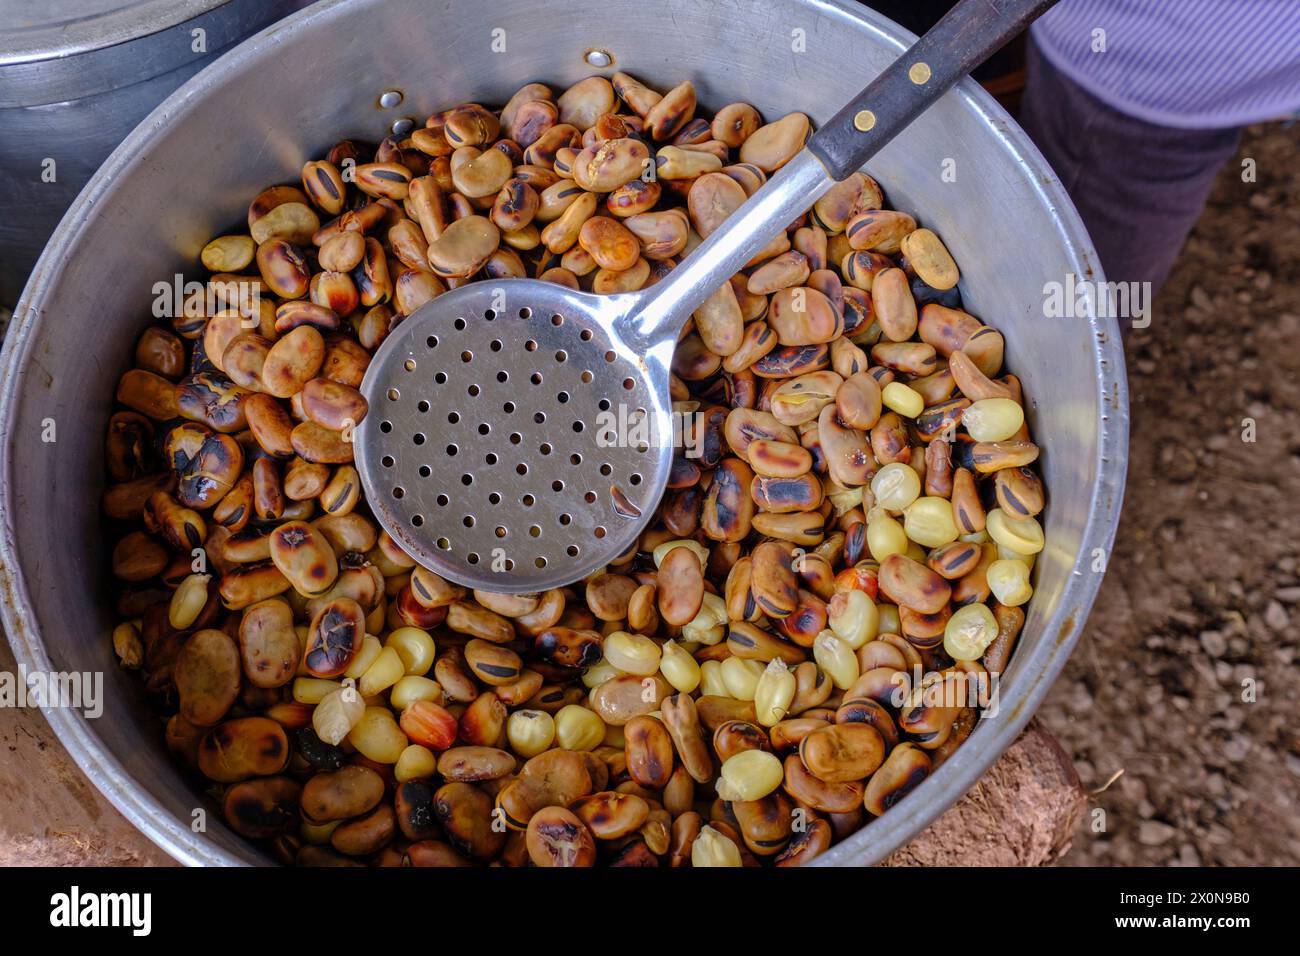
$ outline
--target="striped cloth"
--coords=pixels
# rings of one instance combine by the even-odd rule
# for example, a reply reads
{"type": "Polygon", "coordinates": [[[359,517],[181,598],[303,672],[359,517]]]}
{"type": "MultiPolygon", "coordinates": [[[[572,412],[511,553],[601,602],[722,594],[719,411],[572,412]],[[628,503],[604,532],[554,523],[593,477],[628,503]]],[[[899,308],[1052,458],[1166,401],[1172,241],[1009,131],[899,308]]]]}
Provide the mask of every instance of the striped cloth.
{"type": "Polygon", "coordinates": [[[1032,35],[1045,57],[1077,84],[1119,111],[1154,124],[1187,129],[1227,128],[1286,116],[1300,111],[1300,0],[1063,0],[1032,27],[1032,35]],[[1105,52],[1093,51],[1100,39],[1097,30],[1104,30],[1105,52]]]}

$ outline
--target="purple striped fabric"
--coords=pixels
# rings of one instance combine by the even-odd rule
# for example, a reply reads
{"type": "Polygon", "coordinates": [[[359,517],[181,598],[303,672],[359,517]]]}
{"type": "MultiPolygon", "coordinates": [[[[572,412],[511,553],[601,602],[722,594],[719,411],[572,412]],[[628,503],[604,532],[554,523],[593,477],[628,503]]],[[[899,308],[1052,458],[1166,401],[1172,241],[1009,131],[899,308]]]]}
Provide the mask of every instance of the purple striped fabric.
{"type": "Polygon", "coordinates": [[[1116,109],[1152,123],[1186,129],[1224,128],[1283,117],[1300,110],[1300,0],[1063,0],[1032,27],[1033,37],[1045,56],[1075,82],[1116,109]],[[1098,30],[1104,30],[1105,52],[1094,52],[1098,30]]]}

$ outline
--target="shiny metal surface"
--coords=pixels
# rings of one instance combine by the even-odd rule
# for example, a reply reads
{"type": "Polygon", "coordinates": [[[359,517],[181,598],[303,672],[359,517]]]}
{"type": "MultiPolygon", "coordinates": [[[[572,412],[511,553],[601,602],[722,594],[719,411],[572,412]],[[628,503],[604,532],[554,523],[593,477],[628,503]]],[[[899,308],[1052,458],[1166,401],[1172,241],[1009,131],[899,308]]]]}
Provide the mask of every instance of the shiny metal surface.
{"type": "MultiPolygon", "coordinates": [[[[562,17],[536,0],[503,0],[493,5],[493,22],[509,25],[508,55],[490,55],[482,5],[445,3],[431,27],[425,0],[332,0],[283,22],[227,56],[172,97],[127,138],[70,211],[35,270],[0,357],[0,613],[18,662],[31,670],[92,670],[104,673],[104,717],[92,721],[73,709],[46,708],[45,715],[78,764],[124,815],[176,858],[190,864],[266,863],[269,858],[225,828],[209,806],[205,834],[190,829],[200,789],[169,759],[136,677],[117,668],[108,637],[115,616],[104,570],[109,548],[97,511],[103,484],[102,441],[114,387],[152,304],[154,284],[184,271],[197,278],[197,254],[207,240],[243,218],[249,198],[270,183],[294,181],[301,164],[346,135],[377,139],[394,117],[376,108],[376,96],[390,88],[404,91],[403,111],[419,116],[463,99],[502,103],[523,82],[542,78],[560,88],[592,72],[583,56],[594,47],[610,52],[615,64],[661,90],[691,78],[706,108],[747,99],[769,116],[802,109],[821,123],[860,86],[860,77],[891,62],[911,38],[862,6],[828,1],[573,0],[562,17]],[[57,423],[57,442],[40,440],[49,419],[57,423]],[[804,31],[805,53],[792,50],[793,29],[804,31]],[[327,81],[302,63],[331,65],[327,81]]],[[[1119,515],[1127,457],[1127,391],[1116,323],[1094,317],[1047,319],[1042,312],[1043,286],[1072,274],[1100,281],[1095,255],[1060,183],[1009,117],[972,82],[955,88],[869,164],[891,201],[940,233],[963,269],[961,291],[968,309],[1005,333],[1008,364],[1023,380],[1050,501],[1045,522],[1048,545],[1037,561],[1037,589],[1018,648],[1000,686],[1000,705],[955,755],[897,806],[821,858],[825,864],[871,864],[893,851],[966,791],[1027,722],[1084,629],[1119,515]],[[958,178],[944,182],[945,159],[958,178]]]]}
{"type": "Polygon", "coordinates": [[[282,16],[306,6],[307,0],[0,0],[0,304],[13,305],[44,245],[72,201],[111,151],[159,102],[225,50],[282,16]],[[201,45],[193,31],[202,31],[201,45]]]}
{"type": "Polygon", "coordinates": [[[668,481],[676,435],[669,396],[670,367],[677,336],[694,310],[832,185],[819,161],[805,148],[661,281],[641,292],[605,297],[531,279],[473,283],[437,297],[400,323],[375,356],[361,388],[372,410],[356,432],[356,461],[368,500],[381,523],[419,563],[462,585],[517,594],[567,585],[614,561],[633,546],[652,517],[668,481]]]}

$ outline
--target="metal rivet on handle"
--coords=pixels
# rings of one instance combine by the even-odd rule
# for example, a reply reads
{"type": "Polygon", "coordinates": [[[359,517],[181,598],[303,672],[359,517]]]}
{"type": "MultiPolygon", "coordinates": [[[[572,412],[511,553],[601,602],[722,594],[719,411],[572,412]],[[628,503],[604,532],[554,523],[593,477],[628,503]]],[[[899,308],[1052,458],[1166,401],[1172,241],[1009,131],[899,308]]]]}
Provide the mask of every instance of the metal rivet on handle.
{"type": "Polygon", "coordinates": [[[876,122],[876,116],[871,110],[861,110],[855,114],[853,122],[856,129],[863,132],[871,130],[874,126],[876,122]]]}
{"type": "Polygon", "coordinates": [[[584,58],[588,65],[598,68],[603,68],[608,67],[613,64],[613,56],[608,51],[601,49],[592,49],[587,51],[584,58]]]}
{"type": "Polygon", "coordinates": [[[909,78],[915,85],[923,85],[930,80],[932,73],[931,69],[927,63],[923,62],[917,62],[910,67],[908,73],[909,78]]]}
{"type": "Polygon", "coordinates": [[[394,135],[403,136],[407,135],[413,130],[415,125],[414,120],[408,117],[404,117],[392,122],[391,131],[394,135]]]}
{"type": "Polygon", "coordinates": [[[379,105],[383,108],[387,109],[394,108],[402,103],[403,99],[403,94],[397,90],[388,90],[381,94],[379,98],[379,105]]]}

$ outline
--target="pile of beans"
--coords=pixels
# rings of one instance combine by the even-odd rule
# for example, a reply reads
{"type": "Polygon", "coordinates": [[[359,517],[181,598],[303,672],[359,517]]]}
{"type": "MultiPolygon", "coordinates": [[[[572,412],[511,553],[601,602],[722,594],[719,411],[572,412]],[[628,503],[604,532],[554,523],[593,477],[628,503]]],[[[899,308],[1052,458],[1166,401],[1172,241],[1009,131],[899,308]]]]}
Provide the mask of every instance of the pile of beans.
{"type": "Polygon", "coordinates": [[[529,83],[497,113],[472,102],[437,113],[407,138],[372,146],[345,140],[303,168],[300,185],[273,185],[251,201],[247,232],[217,237],[201,251],[209,282],[169,323],[143,332],[108,429],[105,510],[116,536],[111,560],[121,623],[111,636],[122,665],[140,670],[174,757],[218,788],[225,820],[243,836],[266,841],[280,860],[306,865],[802,865],[884,812],[952,754],[976,725],[979,703],[930,692],[1003,671],[1023,623],[1044,500],[1016,377],[1003,372],[1003,337],[960,308],[957,266],[938,237],[905,212],[886,209],[879,185],[861,172],[835,187],[698,310],[682,335],[673,366],[673,405],[694,423],[655,518],[634,549],[585,582],[532,595],[468,591],[418,566],[376,523],[360,494],[350,430],[368,411],[359,387],[371,355],[398,321],[443,291],[472,280],[530,275],[599,293],[638,290],[662,277],[804,145],[810,121],[797,112],[769,123],[744,102],[700,118],[690,82],[662,95],[622,74],[584,79],[561,94],[529,83]],[[240,308],[239,284],[261,294],[240,308]]]}

